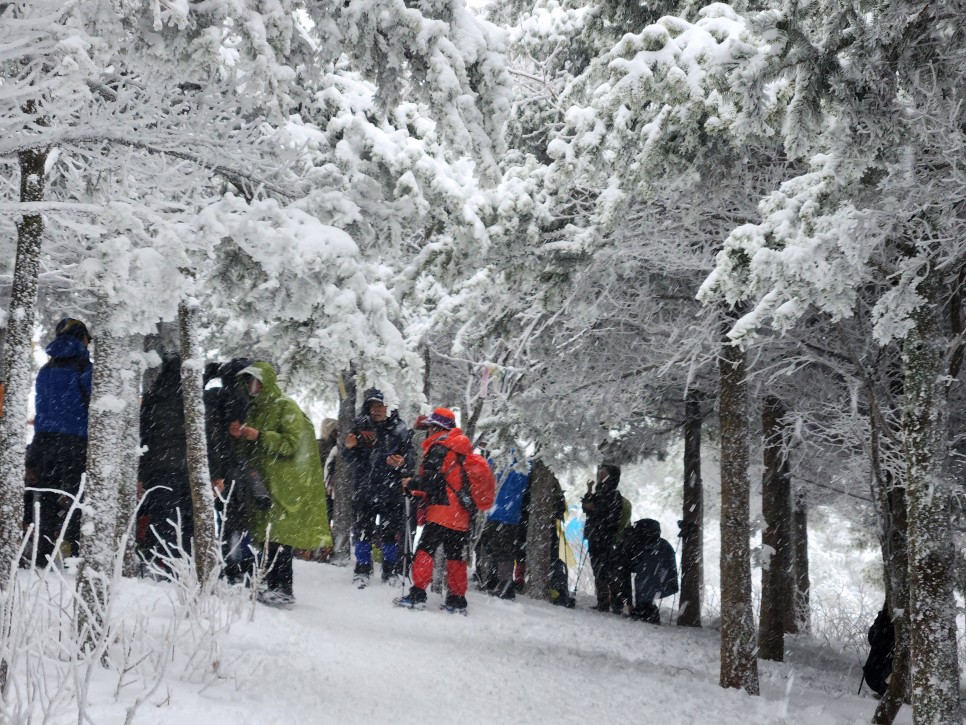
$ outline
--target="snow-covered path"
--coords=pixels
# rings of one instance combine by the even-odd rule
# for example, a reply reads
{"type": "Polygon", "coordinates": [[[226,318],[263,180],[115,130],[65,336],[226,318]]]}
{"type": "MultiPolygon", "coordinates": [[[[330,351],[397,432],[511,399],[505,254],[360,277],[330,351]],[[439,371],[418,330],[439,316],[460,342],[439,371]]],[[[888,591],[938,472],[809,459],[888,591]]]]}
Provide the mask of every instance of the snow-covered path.
{"type": "Polygon", "coordinates": [[[791,663],[761,663],[762,697],[756,698],[717,687],[718,639],[716,631],[651,626],[584,609],[566,610],[523,598],[508,603],[470,591],[468,618],[436,610],[439,598],[431,593],[429,609],[422,613],[395,609],[390,600],[400,591],[376,584],[360,592],[351,585],[349,570],[296,561],[296,607],[288,612],[257,607],[255,622],[236,622],[223,645],[225,679],[203,688],[180,682],[162,707],[140,709],[135,722],[170,723],[311,725],[318,723],[656,723],[667,725],[679,723],[868,723],[876,702],[866,696],[856,697],[860,664],[813,646],[792,645],[791,663]]]}

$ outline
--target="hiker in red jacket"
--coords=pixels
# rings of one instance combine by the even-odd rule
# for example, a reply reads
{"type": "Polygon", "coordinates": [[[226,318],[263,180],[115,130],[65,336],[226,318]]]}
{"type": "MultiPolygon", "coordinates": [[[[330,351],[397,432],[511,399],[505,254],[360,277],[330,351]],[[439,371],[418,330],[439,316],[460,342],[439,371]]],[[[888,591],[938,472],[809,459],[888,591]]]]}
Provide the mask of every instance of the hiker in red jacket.
{"type": "Polygon", "coordinates": [[[412,569],[413,584],[408,595],[393,600],[398,606],[411,609],[425,609],[427,596],[426,591],[432,580],[435,552],[441,544],[445,552],[449,590],[443,608],[454,613],[466,613],[467,566],[464,555],[472,518],[458,498],[465,479],[461,463],[473,450],[472,443],[457,426],[453,412],[445,408],[438,408],[424,421],[417,421],[416,428],[429,428],[429,433],[422,445],[425,454],[418,478],[402,482],[408,494],[421,500],[426,507],[426,523],[419,541],[412,569]]]}

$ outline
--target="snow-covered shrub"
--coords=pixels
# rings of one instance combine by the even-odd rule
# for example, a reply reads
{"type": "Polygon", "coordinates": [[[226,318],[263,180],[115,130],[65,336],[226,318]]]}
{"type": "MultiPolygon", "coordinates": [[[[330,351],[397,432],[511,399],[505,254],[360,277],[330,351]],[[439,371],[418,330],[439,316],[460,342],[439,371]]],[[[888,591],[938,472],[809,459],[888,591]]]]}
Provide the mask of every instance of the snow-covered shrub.
{"type": "MultiPolygon", "coordinates": [[[[220,645],[234,623],[242,617],[248,599],[246,590],[232,590],[214,574],[208,581],[199,582],[191,559],[178,547],[145,566],[146,579],[131,580],[121,577],[123,542],[111,573],[110,594],[97,617],[77,617],[80,608],[88,605],[78,596],[75,582],[76,560],[57,558],[47,566],[17,571],[16,563],[11,576],[12,585],[0,602],[0,654],[6,679],[0,694],[0,720],[12,724],[51,720],[75,710],[79,722],[89,718],[88,707],[95,698],[99,705],[112,699],[128,724],[142,706],[169,701],[174,681],[206,686],[224,677],[226,666],[220,645]],[[92,632],[78,622],[101,622],[103,626],[92,632]]],[[[21,551],[32,549],[37,543],[29,536],[24,540],[21,551]]]]}

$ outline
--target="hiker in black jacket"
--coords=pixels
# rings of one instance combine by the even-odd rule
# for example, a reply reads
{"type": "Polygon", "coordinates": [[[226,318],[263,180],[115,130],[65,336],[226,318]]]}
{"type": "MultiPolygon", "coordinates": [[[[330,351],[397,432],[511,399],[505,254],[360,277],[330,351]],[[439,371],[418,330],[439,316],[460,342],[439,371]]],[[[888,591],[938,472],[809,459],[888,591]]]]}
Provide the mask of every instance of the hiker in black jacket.
{"type": "Polygon", "coordinates": [[[188,474],[187,449],[181,378],[181,357],[175,354],[165,354],[160,371],[151,389],[143,398],[140,415],[140,443],[143,451],[139,461],[139,481],[147,497],[142,509],[148,515],[149,527],[146,541],[151,558],[179,556],[182,552],[190,554],[193,531],[192,506],[188,474]]]}
{"type": "Polygon", "coordinates": [[[239,373],[253,363],[249,358],[236,358],[219,365],[214,363],[209,366],[206,376],[207,380],[219,379],[221,386],[206,387],[204,398],[209,470],[216,497],[216,511],[220,525],[220,531],[225,567],[224,574],[230,583],[240,582],[252,574],[254,561],[248,522],[250,509],[271,506],[263,481],[254,479],[260,475],[247,466],[237,451],[235,439],[229,434],[229,426],[234,422],[243,422],[246,418],[249,405],[249,396],[238,378],[239,373]]]}
{"type": "Polygon", "coordinates": [[[355,559],[354,580],[359,587],[367,585],[372,569],[372,543],[379,543],[382,555],[382,581],[390,582],[403,574],[403,565],[400,550],[403,539],[405,518],[402,479],[413,475],[417,460],[411,432],[395,410],[388,412],[382,391],[372,388],[365,391],[363,404],[365,413],[356,420],[354,428],[340,443],[340,453],[351,466],[353,481],[352,507],[354,522],[352,531],[355,559]]]}
{"type": "Polygon", "coordinates": [[[675,553],[670,543],[661,537],[660,523],[652,519],[640,519],[624,535],[621,546],[622,576],[628,577],[627,586],[633,575],[635,598],[632,617],[654,624],[660,624],[660,611],[654,600],[670,596],[678,591],[678,580],[675,553]]]}
{"type": "Polygon", "coordinates": [[[582,507],[586,515],[585,536],[588,542],[588,551],[594,575],[597,600],[597,610],[604,612],[612,610],[617,614],[623,610],[625,602],[624,588],[618,578],[619,566],[619,557],[616,551],[625,501],[618,490],[621,473],[620,466],[603,464],[598,467],[595,491],[594,482],[588,483],[588,491],[582,500],[582,507]]]}

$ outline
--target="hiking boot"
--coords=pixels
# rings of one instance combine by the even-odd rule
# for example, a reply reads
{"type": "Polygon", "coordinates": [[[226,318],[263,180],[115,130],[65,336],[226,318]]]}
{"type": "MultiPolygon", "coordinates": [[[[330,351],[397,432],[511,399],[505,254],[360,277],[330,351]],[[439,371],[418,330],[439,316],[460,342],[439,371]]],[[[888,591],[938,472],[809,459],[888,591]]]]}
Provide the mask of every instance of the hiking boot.
{"type": "Polygon", "coordinates": [[[515,586],[512,580],[504,582],[500,582],[493,592],[498,598],[506,600],[515,600],[515,586]]]}
{"type": "Polygon", "coordinates": [[[364,589],[368,584],[371,576],[367,573],[362,572],[358,572],[354,573],[352,581],[355,586],[359,589],[364,589]]]}
{"type": "Polygon", "coordinates": [[[467,612],[467,603],[464,596],[448,594],[444,603],[440,608],[451,613],[457,613],[465,615],[467,612]]]}
{"type": "Polygon", "coordinates": [[[393,602],[396,606],[407,609],[418,610],[425,610],[427,597],[425,590],[412,586],[408,595],[401,597],[394,598],[393,602]]]}
{"type": "Polygon", "coordinates": [[[385,584],[391,587],[401,587],[403,584],[403,578],[401,575],[393,573],[388,576],[383,576],[382,580],[384,584],[385,584]]]}
{"type": "Polygon", "coordinates": [[[381,578],[383,583],[393,586],[400,586],[402,581],[401,568],[398,562],[388,565],[384,563],[381,573],[381,578]]]}

